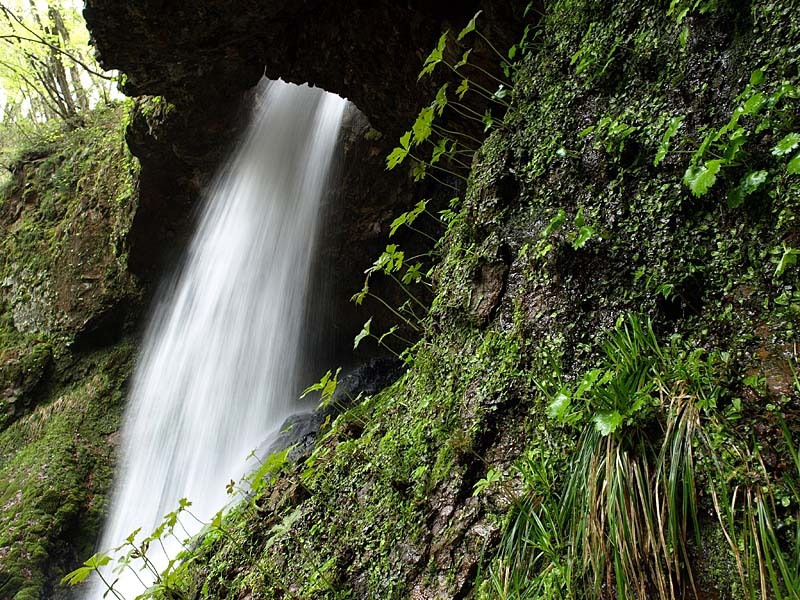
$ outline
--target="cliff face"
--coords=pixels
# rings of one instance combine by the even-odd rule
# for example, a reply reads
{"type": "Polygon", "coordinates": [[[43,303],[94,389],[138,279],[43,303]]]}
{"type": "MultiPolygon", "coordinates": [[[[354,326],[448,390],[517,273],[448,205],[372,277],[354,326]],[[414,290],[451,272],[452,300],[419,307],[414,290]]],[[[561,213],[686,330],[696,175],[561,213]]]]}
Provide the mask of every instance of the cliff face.
{"type": "Polygon", "coordinates": [[[78,560],[90,555],[103,518],[114,465],[114,441],[124,403],[124,389],[132,364],[131,324],[138,318],[141,291],[127,267],[128,233],[137,205],[138,166],[123,141],[126,111],[119,107],[93,114],[87,127],[56,137],[21,157],[14,167],[13,178],[0,195],[0,447],[0,598],[31,599],[50,597],[57,579],[78,560]]]}
{"type": "MultiPolygon", "coordinates": [[[[797,466],[783,459],[797,443],[798,383],[791,370],[797,318],[796,211],[800,182],[779,142],[791,146],[797,123],[799,22],[790,1],[754,0],[745,11],[738,3],[560,1],[549,3],[523,59],[513,65],[511,107],[477,154],[463,203],[457,204],[440,246],[441,261],[433,276],[434,298],[422,341],[412,352],[407,373],[393,385],[338,418],[304,463],[282,466],[267,487],[203,540],[190,567],[180,568],[168,585],[193,598],[416,598],[519,597],[523,594],[649,597],[698,597],[740,598],[761,587],[755,562],[743,567],[740,545],[764,544],[765,530],[730,529],[743,512],[726,513],[714,505],[722,494],[745,493],[777,506],[768,518],[784,533],[797,515],[799,498],[789,492],[797,466]],[[646,526],[655,502],[671,502],[674,542],[664,547],[646,526]],[[679,422],[691,423],[696,463],[662,451],[679,422]],[[697,483],[666,498],[657,473],[670,464],[697,483]],[[643,364],[646,387],[613,387],[643,364]],[[537,538],[532,513],[549,528],[537,538]],[[632,565],[625,544],[643,548],[632,565]],[[515,537],[513,523],[527,523],[526,534],[515,537]],[[595,556],[570,554],[575,547],[598,552],[595,556]]],[[[798,550],[791,532],[771,538],[790,557],[798,550]]],[[[782,576],[773,585],[785,592],[794,584],[782,576]]]]}

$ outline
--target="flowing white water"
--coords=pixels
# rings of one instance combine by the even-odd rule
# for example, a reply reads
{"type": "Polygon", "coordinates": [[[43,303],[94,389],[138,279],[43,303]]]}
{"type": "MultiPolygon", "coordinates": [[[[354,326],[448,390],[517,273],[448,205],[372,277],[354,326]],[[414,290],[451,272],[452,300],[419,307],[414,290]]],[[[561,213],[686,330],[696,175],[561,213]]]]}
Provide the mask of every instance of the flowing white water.
{"type": "MultiPolygon", "coordinates": [[[[144,339],[143,351],[135,373],[125,419],[117,485],[102,542],[104,550],[119,545],[135,528],[150,533],[184,496],[192,502],[192,512],[205,521],[227,503],[226,483],[244,474],[247,456],[293,412],[305,300],[320,207],[346,101],[320,90],[274,82],[267,85],[246,140],[213,185],[183,265],[161,297],[144,339]]],[[[143,590],[131,575],[123,577],[114,588],[128,600],[143,590]]],[[[87,597],[100,599],[106,589],[98,582],[87,597]]],[[[189,518],[183,520],[188,526],[200,527],[189,518]]]]}

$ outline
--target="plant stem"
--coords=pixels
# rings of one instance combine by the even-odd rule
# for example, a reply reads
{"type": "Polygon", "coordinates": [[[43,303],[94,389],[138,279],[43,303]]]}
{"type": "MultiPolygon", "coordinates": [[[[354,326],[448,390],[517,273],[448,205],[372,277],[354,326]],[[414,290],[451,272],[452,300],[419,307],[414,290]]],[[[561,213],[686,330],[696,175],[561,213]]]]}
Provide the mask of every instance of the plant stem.
{"type": "Polygon", "coordinates": [[[407,318],[390,305],[379,296],[368,291],[368,295],[376,299],[390,311],[394,315],[402,320],[413,329],[418,332],[421,332],[421,329],[407,318]]]}
{"type": "Polygon", "coordinates": [[[418,305],[427,313],[428,309],[425,305],[412,294],[402,282],[402,281],[398,279],[395,275],[390,273],[390,277],[397,283],[410,299],[412,299],[418,305]]]}
{"type": "Polygon", "coordinates": [[[452,130],[445,128],[440,125],[434,125],[433,128],[438,131],[451,135],[456,136],[460,136],[470,140],[478,144],[479,146],[483,144],[483,141],[478,139],[471,135],[466,133],[452,130]]]}

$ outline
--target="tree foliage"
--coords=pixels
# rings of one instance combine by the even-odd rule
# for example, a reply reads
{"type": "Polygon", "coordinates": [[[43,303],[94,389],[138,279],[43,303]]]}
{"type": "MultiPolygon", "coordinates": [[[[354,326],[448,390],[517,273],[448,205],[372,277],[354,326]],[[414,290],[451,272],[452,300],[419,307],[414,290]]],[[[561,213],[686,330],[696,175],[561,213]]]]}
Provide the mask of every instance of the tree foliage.
{"type": "Polygon", "coordinates": [[[89,35],[80,12],[80,4],[73,0],[0,0],[0,145],[4,153],[30,141],[31,136],[53,128],[74,128],[81,125],[86,111],[99,102],[107,102],[114,93],[115,78],[111,74],[103,72],[97,64],[89,44],[89,35]]]}

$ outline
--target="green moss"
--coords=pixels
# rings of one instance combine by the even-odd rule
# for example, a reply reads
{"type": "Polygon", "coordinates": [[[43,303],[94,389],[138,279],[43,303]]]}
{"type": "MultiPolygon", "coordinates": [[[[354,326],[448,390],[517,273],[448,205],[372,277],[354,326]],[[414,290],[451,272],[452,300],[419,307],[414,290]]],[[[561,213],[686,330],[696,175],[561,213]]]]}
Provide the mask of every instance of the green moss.
{"type": "Polygon", "coordinates": [[[87,356],[71,366],[76,376],[73,383],[57,385],[33,411],[0,433],[0,549],[0,597],[9,598],[40,597],[48,584],[71,568],[75,560],[90,554],[105,510],[105,496],[110,486],[114,459],[113,437],[119,427],[124,400],[125,383],[132,367],[133,347],[130,341],[124,341],[113,348],[87,356]]]}
{"type": "Polygon", "coordinates": [[[121,107],[98,110],[87,118],[87,126],[55,137],[44,146],[23,153],[14,168],[14,181],[4,189],[0,206],[0,597],[19,599],[48,597],[55,580],[91,553],[104,511],[114,463],[114,434],[118,430],[126,381],[132,367],[133,346],[131,340],[117,341],[108,348],[97,352],[77,351],[71,344],[119,303],[137,301],[137,288],[127,271],[127,234],[137,202],[138,165],[127,150],[120,121],[121,107]]]}
{"type": "Polygon", "coordinates": [[[71,340],[78,328],[96,312],[133,292],[133,285],[126,271],[127,255],[126,237],[137,201],[138,164],[128,152],[120,122],[121,106],[97,111],[89,117],[87,126],[62,135],[44,147],[25,154],[15,168],[15,180],[4,192],[3,209],[0,213],[0,297],[4,299],[6,321],[11,317],[15,330],[26,336],[45,336],[55,341],[59,349],[71,340]]]}

